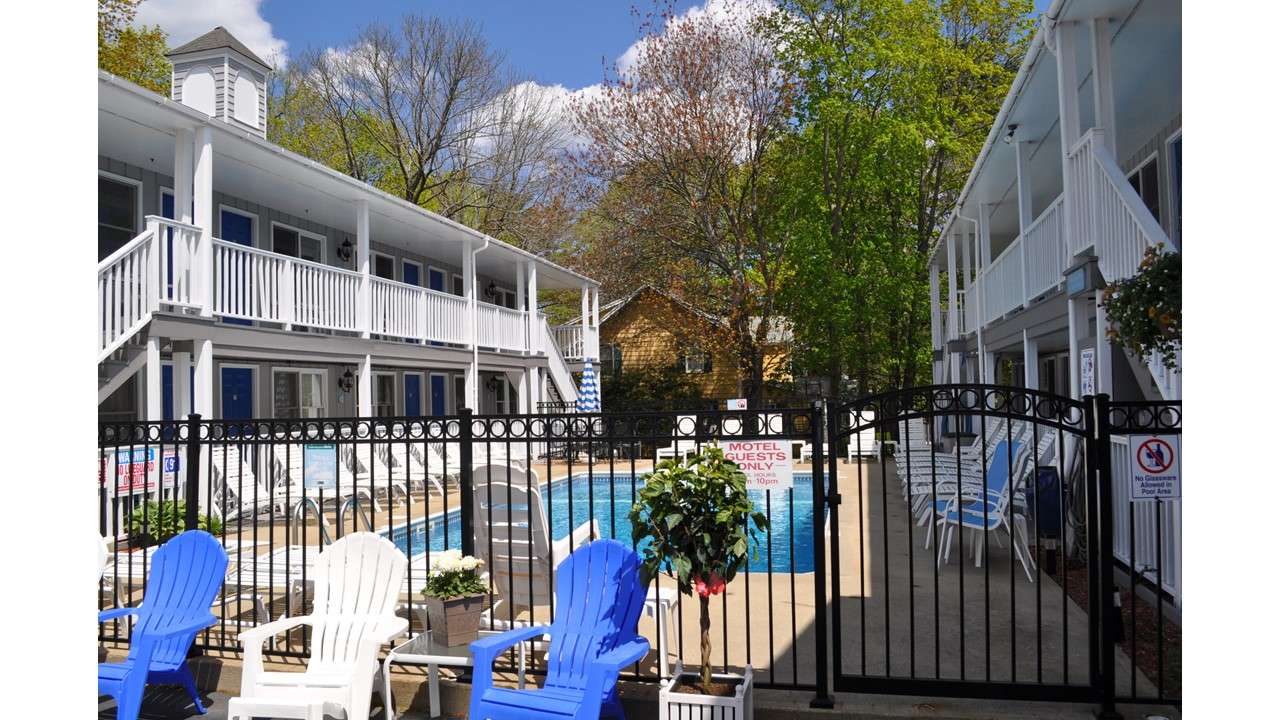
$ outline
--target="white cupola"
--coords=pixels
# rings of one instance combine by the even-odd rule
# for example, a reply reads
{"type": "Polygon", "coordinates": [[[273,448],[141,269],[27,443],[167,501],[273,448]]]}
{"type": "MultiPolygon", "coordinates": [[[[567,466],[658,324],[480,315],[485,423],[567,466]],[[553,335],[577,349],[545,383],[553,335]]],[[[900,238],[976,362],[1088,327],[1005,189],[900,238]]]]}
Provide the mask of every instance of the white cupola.
{"type": "Polygon", "coordinates": [[[234,126],[265,137],[266,119],[266,85],[270,67],[224,28],[220,26],[191,41],[166,53],[173,66],[170,94],[174,100],[234,126]]]}

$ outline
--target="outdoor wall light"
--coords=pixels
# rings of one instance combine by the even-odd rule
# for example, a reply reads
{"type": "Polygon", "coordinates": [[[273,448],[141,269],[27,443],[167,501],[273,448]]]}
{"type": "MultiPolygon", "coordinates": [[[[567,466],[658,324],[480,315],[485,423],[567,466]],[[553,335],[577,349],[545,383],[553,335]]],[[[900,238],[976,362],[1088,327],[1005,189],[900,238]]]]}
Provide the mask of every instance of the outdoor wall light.
{"type": "Polygon", "coordinates": [[[1006,144],[1013,144],[1015,134],[1018,127],[1017,123],[1008,125],[1006,133],[1003,139],[1006,144]]]}
{"type": "Polygon", "coordinates": [[[349,262],[352,257],[353,246],[350,239],[345,239],[341,245],[336,250],[338,258],[345,262],[349,262]]]}
{"type": "Polygon", "coordinates": [[[499,380],[498,376],[494,375],[488,378],[485,382],[485,386],[491,393],[496,393],[499,387],[499,380]]]}
{"type": "Polygon", "coordinates": [[[497,297],[497,287],[495,282],[491,281],[484,291],[485,297],[491,300],[497,297]]]}
{"type": "Polygon", "coordinates": [[[350,393],[354,385],[354,375],[349,367],[338,379],[338,388],[345,393],[350,393]]]}

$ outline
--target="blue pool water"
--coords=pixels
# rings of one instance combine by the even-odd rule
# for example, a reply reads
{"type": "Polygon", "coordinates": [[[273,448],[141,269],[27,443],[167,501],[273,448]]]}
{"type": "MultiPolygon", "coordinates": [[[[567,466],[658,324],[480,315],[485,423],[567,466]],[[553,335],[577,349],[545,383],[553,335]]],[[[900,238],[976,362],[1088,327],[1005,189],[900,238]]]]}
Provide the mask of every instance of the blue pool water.
{"type": "MultiPolygon", "coordinates": [[[[813,519],[812,478],[809,473],[795,473],[793,491],[772,491],[767,504],[764,491],[750,491],[756,507],[771,519],[770,532],[758,534],[758,555],[749,561],[750,572],[813,572],[813,519]]],[[[628,517],[633,497],[633,481],[637,490],[642,484],[641,477],[624,474],[590,478],[584,473],[556,481],[551,487],[549,520],[552,537],[565,537],[573,527],[594,518],[604,536],[631,544],[632,530],[628,517]]],[[[402,524],[394,527],[391,540],[409,556],[423,553],[427,548],[436,552],[447,547],[459,549],[461,542],[461,524],[459,511],[452,507],[446,517],[433,516],[428,534],[426,520],[417,520],[406,526],[402,524]]],[[[457,503],[457,497],[450,497],[450,505],[457,503]]]]}

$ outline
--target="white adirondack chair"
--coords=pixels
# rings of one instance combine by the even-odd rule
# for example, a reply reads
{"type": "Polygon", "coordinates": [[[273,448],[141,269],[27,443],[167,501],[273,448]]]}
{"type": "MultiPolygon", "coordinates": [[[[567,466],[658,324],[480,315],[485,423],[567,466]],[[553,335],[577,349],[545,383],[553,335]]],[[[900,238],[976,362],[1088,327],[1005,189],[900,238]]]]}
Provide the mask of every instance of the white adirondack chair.
{"type": "MultiPolygon", "coordinates": [[[[492,610],[494,622],[505,621],[522,610],[549,604],[552,596],[551,572],[577,548],[592,539],[600,537],[599,525],[594,520],[580,524],[564,537],[552,541],[545,503],[536,471],[526,472],[514,465],[491,464],[475,468],[473,481],[475,544],[476,554],[484,561],[498,597],[492,610]]],[[[568,528],[555,528],[564,533],[568,528]]]]}
{"type": "Polygon", "coordinates": [[[378,656],[381,646],[407,630],[407,620],[394,614],[408,563],[404,554],[385,538],[372,533],[352,533],[328,546],[317,558],[313,571],[316,584],[311,614],[280,619],[239,634],[245,651],[240,696],[229,701],[228,720],[250,720],[254,717],[322,718],[326,714],[344,716],[348,720],[368,720],[372,692],[381,686],[374,682],[379,671],[378,656]],[[262,646],[268,639],[303,624],[311,628],[311,656],[304,672],[267,672],[262,665],[262,646]]]}

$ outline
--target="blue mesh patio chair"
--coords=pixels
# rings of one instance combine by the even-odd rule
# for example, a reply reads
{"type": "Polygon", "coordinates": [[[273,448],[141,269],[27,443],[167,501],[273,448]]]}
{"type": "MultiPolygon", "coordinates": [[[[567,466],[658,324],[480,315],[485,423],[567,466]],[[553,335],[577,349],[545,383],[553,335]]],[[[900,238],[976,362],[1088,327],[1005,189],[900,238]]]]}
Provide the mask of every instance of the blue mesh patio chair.
{"type": "Polygon", "coordinates": [[[205,713],[192,673],[185,659],[197,632],[217,622],[210,609],[223,584],[228,560],[225,550],[213,536],[203,531],[187,531],[172,538],[154,553],[142,603],[136,608],[117,608],[99,612],[99,623],[129,615],[135,617],[127,659],[121,662],[99,664],[98,695],[110,695],[117,700],[117,720],[136,720],[145,688],[149,684],[180,684],[191,694],[197,713],[205,713]]]}
{"type": "Polygon", "coordinates": [[[627,546],[615,540],[597,540],[573,552],[555,571],[556,597],[555,615],[550,626],[542,625],[521,628],[473,642],[474,670],[469,718],[473,720],[505,720],[625,718],[615,687],[620,671],[648,655],[650,643],[636,632],[647,589],[640,575],[640,558],[627,546]],[[491,667],[496,657],[513,646],[544,636],[550,636],[546,681],[543,687],[523,690],[494,687],[491,667]]]}

